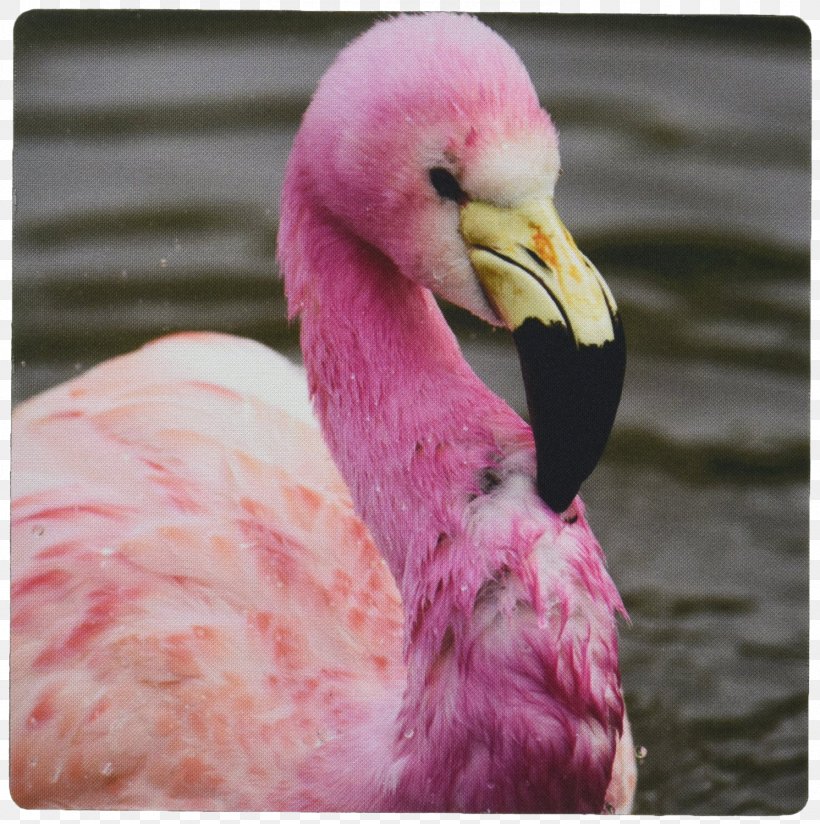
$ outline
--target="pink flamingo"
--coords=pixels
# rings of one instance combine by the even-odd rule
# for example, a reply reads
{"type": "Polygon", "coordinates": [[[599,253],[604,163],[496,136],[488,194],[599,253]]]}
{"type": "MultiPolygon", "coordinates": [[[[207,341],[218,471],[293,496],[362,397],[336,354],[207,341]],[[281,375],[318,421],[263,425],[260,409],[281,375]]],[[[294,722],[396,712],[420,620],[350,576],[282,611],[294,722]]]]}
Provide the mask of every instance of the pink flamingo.
{"type": "Polygon", "coordinates": [[[624,610],[575,492],[601,452],[615,413],[623,370],[623,341],[612,295],[561,224],[551,203],[559,165],[556,134],[517,55],[494,33],[470,16],[406,16],[378,24],[344,50],[321,82],[294,143],[284,187],[279,251],[291,314],[299,315],[309,390],[327,447],[313,422],[302,371],[257,343],[211,334],[173,335],[109,362],[20,406],[13,422],[12,795],[23,806],[237,809],[576,811],[629,810],[635,783],[634,756],[620,688],[615,617],[624,610]],[[513,330],[526,383],[533,430],[481,383],[467,365],[429,290],[513,330]]]}

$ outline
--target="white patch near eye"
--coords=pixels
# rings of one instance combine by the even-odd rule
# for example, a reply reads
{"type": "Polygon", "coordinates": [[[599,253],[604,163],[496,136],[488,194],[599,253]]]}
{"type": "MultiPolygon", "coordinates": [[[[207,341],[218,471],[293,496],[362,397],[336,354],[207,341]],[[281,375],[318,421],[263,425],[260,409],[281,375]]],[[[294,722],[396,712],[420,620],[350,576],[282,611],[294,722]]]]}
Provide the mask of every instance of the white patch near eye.
{"type": "Polygon", "coordinates": [[[498,143],[488,145],[464,172],[462,185],[472,198],[502,206],[510,206],[539,197],[552,197],[560,166],[557,142],[549,135],[538,133],[531,133],[513,138],[500,138],[498,143]]]}

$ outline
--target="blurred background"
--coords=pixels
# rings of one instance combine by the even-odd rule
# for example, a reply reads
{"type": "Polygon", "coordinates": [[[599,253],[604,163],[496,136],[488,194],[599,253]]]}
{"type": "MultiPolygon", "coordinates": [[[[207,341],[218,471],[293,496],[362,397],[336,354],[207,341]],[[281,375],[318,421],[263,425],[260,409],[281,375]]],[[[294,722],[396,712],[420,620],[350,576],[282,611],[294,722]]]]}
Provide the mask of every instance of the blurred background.
{"type": "MultiPolygon", "coordinates": [[[[604,273],[621,307],[629,348],[627,379],[613,436],[602,463],[584,487],[590,517],[632,618],[622,629],[622,671],[636,744],[647,751],[640,768],[637,810],[642,813],[771,814],[797,811],[807,798],[810,124],[810,31],[794,18],[497,15],[484,18],[518,50],[560,132],[564,170],[556,193],[557,206],[580,246],[604,273]]],[[[297,329],[288,326],[274,257],[279,191],[288,148],[316,82],[342,45],[373,22],[373,16],[349,13],[29,12],[15,28],[13,378],[15,402],[173,329],[211,329],[253,337],[299,359],[297,329]]],[[[468,358],[483,378],[524,414],[526,407],[514,348],[506,335],[447,308],[468,358]]]]}

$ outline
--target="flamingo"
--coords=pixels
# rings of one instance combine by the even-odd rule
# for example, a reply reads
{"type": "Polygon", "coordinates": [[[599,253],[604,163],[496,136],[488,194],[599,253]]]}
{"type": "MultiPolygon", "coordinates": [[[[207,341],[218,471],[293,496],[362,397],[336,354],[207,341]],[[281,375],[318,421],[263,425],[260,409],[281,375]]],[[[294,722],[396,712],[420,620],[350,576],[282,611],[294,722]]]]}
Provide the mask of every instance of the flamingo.
{"type": "Polygon", "coordinates": [[[613,421],[623,375],[624,344],[615,301],[597,270],[579,251],[552,204],[559,163],[556,131],[515,51],[484,24],[469,16],[423,15],[382,20],[342,51],[317,88],[295,139],[284,182],[278,251],[291,317],[300,319],[305,371],[253,341],[209,333],[177,333],[110,361],[19,406],[14,416],[11,734],[11,789],[17,804],[28,807],[575,812],[629,811],[635,786],[635,758],[619,680],[617,624],[624,610],[576,492],[598,459],[613,421]],[[468,367],[432,293],[512,331],[521,363],[533,428],[488,390],[468,367]]]}

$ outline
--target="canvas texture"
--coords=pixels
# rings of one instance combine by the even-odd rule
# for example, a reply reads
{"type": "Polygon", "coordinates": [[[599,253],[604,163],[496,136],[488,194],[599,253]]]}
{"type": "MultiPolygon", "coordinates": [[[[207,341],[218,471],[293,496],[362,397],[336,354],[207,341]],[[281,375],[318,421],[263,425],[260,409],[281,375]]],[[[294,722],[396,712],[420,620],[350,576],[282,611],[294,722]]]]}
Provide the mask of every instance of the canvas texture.
{"type": "MultiPolygon", "coordinates": [[[[479,94],[451,116],[483,123],[519,94],[518,131],[497,139],[508,155],[485,162],[486,129],[450,145],[419,188],[402,176],[413,144],[391,124],[406,110],[409,130],[436,129],[393,91],[388,40],[364,59],[360,85],[340,69],[315,90],[337,53],[394,9],[324,3],[308,8],[202,3],[17,5],[5,22],[4,61],[15,69],[3,115],[6,141],[4,325],[11,434],[10,550],[10,792],[0,807],[9,819],[234,820],[362,820],[456,820],[453,811],[536,813],[540,797],[520,788],[541,781],[562,818],[584,811],[589,786],[600,785],[600,812],[614,812],[637,780],[633,811],[645,816],[814,816],[810,695],[810,492],[812,31],[790,6],[742,8],[565,3],[547,10],[482,3],[468,8],[505,43],[480,69],[508,73],[502,102],[479,94]],[[571,236],[566,247],[531,247],[548,273],[581,250],[602,275],[618,308],[601,298],[597,316],[548,315],[575,345],[625,342],[626,370],[618,412],[602,457],[580,488],[583,501],[565,510],[566,477],[551,481],[559,514],[531,515],[540,490],[515,480],[536,470],[528,421],[560,461],[597,463],[599,445],[576,447],[609,421],[542,411],[555,385],[579,394],[588,361],[543,366],[553,338],[497,328],[485,322],[507,294],[462,280],[439,215],[463,214],[466,200],[534,199],[540,174],[556,177],[554,203],[571,236]],[[542,715],[559,718],[552,745],[504,749],[510,792],[474,759],[474,740],[527,741],[542,715]],[[523,602],[544,626],[563,611],[560,644],[514,628],[523,602]],[[425,274],[390,293],[367,278],[387,261],[425,274]],[[486,464],[489,445],[503,442],[503,455],[466,490],[458,467],[486,464]],[[549,675],[549,701],[530,692],[535,662],[549,675]],[[624,703],[632,729],[627,751],[616,750],[624,703]],[[314,131],[294,142],[313,94],[314,131]],[[538,769],[551,758],[567,773],[550,783],[538,769]],[[613,756],[624,786],[606,789],[613,756]],[[31,812],[22,807],[80,807],[84,812],[31,812]],[[439,288],[443,322],[426,290],[439,288]],[[311,197],[336,216],[324,224],[311,197]],[[435,409],[453,410],[437,430],[435,409]]],[[[470,51],[414,51],[411,25],[403,71],[460,86],[472,70],[470,51]]]]}

